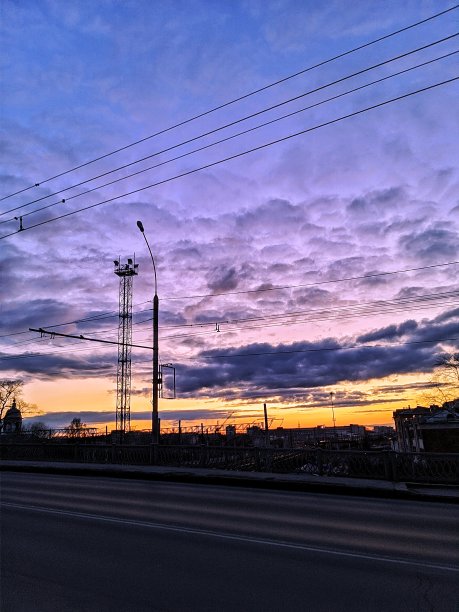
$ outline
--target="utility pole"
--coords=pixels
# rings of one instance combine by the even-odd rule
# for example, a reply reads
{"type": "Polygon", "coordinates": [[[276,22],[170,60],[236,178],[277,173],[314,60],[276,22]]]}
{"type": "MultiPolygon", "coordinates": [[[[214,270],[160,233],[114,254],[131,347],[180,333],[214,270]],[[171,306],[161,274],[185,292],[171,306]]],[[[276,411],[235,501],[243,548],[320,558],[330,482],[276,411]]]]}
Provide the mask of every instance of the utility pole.
{"type": "Polygon", "coordinates": [[[154,444],[159,444],[159,414],[158,410],[159,400],[159,358],[158,335],[158,325],[159,303],[158,296],[155,289],[155,293],[153,301],[153,387],[152,410],[152,440],[154,444]]]}
{"type": "Polygon", "coordinates": [[[269,445],[269,427],[268,422],[267,405],[268,404],[264,403],[264,415],[265,435],[265,443],[268,448],[269,445]]]}
{"type": "Polygon", "coordinates": [[[334,392],[330,392],[330,396],[331,408],[332,412],[333,426],[336,433],[336,422],[334,410],[334,404],[333,400],[334,392]]]}
{"type": "Polygon", "coordinates": [[[157,283],[156,264],[148,241],[146,237],[144,227],[141,221],[137,221],[137,226],[143,236],[150,254],[154,273],[154,287],[153,310],[153,337],[152,390],[152,444],[159,444],[159,430],[160,424],[158,411],[159,399],[159,358],[158,335],[159,301],[157,287],[157,283]]]}

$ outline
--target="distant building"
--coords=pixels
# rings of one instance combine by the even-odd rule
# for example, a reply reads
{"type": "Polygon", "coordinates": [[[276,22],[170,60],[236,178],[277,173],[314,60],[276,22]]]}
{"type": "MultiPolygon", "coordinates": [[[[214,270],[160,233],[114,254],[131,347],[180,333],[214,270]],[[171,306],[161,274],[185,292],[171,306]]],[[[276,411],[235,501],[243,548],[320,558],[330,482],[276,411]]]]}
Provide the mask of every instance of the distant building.
{"type": "Polygon", "coordinates": [[[229,425],[227,426],[226,427],[226,437],[227,441],[234,441],[234,440],[236,437],[236,427],[233,425],[229,425]]]}
{"type": "Polygon", "coordinates": [[[459,413],[456,407],[458,402],[448,402],[441,407],[435,406],[410,408],[398,410],[393,413],[397,438],[394,449],[403,452],[459,452],[459,413]]]}
{"type": "Polygon", "coordinates": [[[2,426],[2,431],[9,434],[16,433],[20,433],[22,429],[22,416],[20,411],[17,407],[16,403],[16,399],[13,399],[13,402],[11,406],[7,411],[3,419],[2,426]]]}
{"type": "Polygon", "coordinates": [[[255,425],[253,425],[248,427],[246,431],[247,435],[250,440],[251,444],[252,445],[257,447],[266,446],[267,442],[267,438],[266,431],[260,427],[255,425]]]}
{"type": "MultiPolygon", "coordinates": [[[[315,427],[303,428],[287,428],[279,427],[273,430],[269,430],[269,439],[272,446],[287,448],[312,448],[321,447],[346,448],[357,447],[362,444],[367,437],[368,433],[365,426],[354,424],[345,426],[328,427],[321,425],[315,427]]],[[[261,436],[259,428],[251,428],[246,431],[253,438],[257,429],[261,440],[261,436]]]]}
{"type": "Polygon", "coordinates": [[[373,433],[377,435],[390,435],[394,433],[394,428],[390,426],[381,425],[377,425],[373,427],[373,433]]]}

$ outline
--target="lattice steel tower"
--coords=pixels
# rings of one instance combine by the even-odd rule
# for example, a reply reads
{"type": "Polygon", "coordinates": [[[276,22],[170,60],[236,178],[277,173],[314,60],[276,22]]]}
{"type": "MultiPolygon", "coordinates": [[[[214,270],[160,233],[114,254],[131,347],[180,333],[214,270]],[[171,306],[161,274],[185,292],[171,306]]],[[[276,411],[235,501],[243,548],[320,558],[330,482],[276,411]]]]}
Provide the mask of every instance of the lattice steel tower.
{"type": "Polygon", "coordinates": [[[132,331],[132,300],[133,278],[137,273],[138,264],[135,264],[135,260],[129,258],[125,264],[122,264],[120,260],[115,260],[115,274],[120,278],[119,291],[119,315],[118,340],[117,396],[116,411],[116,430],[124,433],[130,430],[130,402],[131,380],[131,353],[132,331]]]}

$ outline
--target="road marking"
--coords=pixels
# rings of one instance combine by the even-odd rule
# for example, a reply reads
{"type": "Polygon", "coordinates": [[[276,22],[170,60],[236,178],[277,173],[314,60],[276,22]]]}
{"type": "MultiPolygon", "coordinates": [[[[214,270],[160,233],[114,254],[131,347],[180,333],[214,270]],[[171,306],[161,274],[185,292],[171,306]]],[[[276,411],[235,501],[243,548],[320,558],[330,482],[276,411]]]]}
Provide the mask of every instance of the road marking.
{"type": "Polygon", "coordinates": [[[214,538],[246,543],[268,545],[268,546],[312,552],[342,557],[361,559],[437,570],[459,573],[459,567],[455,566],[421,562],[378,555],[344,551],[274,540],[223,533],[197,528],[175,526],[166,524],[119,518],[102,515],[79,512],[5,502],[0,502],[0,506],[22,510],[26,510],[80,519],[93,520],[107,523],[132,526],[172,532],[207,536],[214,538]]]}

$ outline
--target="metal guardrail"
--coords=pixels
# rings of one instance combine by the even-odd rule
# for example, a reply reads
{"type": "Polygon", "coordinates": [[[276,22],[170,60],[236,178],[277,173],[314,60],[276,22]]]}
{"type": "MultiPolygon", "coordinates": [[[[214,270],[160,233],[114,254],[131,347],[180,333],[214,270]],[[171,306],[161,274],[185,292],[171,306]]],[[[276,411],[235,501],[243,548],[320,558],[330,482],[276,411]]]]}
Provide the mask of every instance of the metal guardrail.
{"type": "Polygon", "coordinates": [[[30,460],[135,465],[154,465],[184,467],[200,467],[242,471],[346,477],[444,484],[459,484],[459,453],[442,454],[436,453],[398,453],[391,451],[340,451],[317,449],[284,449],[196,446],[132,445],[60,443],[43,442],[39,443],[0,443],[0,460],[30,460]]]}

